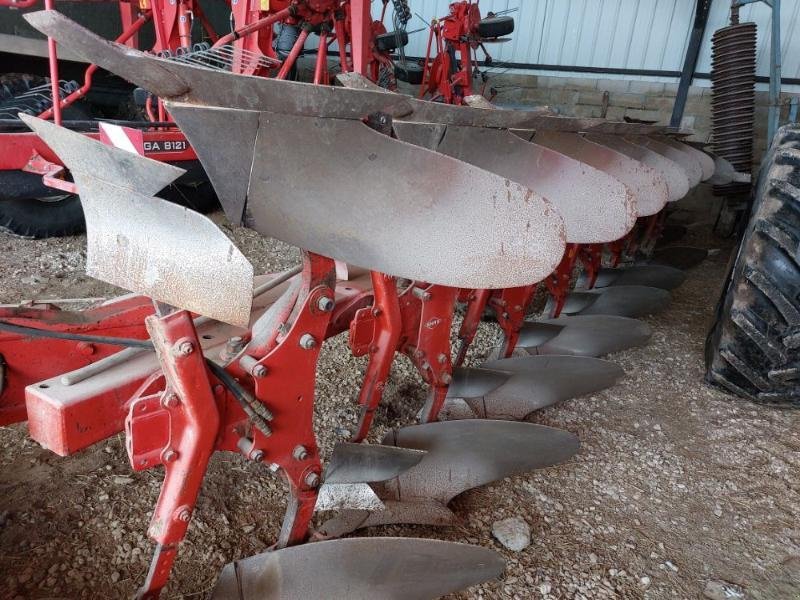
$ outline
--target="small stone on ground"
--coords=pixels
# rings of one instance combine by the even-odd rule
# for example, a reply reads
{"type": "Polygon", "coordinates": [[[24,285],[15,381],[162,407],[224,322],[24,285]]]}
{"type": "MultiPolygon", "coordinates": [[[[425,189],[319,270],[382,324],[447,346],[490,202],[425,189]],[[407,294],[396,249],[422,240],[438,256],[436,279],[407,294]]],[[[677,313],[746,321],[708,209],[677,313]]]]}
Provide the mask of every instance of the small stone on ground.
{"type": "Polygon", "coordinates": [[[492,524],[492,534],[500,543],[508,549],[517,552],[521,551],[530,545],[531,541],[530,532],[530,528],[526,522],[520,517],[512,517],[496,521],[492,524]]]}

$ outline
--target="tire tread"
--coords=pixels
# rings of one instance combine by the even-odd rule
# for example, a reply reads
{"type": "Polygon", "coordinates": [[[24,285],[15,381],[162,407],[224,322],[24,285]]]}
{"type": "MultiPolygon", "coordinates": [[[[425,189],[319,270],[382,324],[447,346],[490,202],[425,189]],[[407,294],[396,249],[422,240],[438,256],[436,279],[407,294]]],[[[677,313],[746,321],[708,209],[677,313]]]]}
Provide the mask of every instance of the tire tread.
{"type": "Polygon", "coordinates": [[[762,168],[750,220],[744,235],[724,293],[718,308],[718,317],[707,339],[706,346],[707,380],[737,395],[762,403],[800,407],[800,356],[796,350],[800,345],[800,125],[782,127],[776,135],[762,168]]]}

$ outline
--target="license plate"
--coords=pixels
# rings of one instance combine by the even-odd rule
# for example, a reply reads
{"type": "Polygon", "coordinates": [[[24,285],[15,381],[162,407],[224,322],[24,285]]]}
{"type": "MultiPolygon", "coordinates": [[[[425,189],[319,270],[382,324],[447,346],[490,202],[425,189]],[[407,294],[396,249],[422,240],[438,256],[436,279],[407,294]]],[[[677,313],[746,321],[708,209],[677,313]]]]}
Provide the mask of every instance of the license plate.
{"type": "Polygon", "coordinates": [[[173,153],[184,152],[190,149],[190,146],[186,140],[154,140],[150,141],[143,141],[145,154],[164,153],[173,153]]]}

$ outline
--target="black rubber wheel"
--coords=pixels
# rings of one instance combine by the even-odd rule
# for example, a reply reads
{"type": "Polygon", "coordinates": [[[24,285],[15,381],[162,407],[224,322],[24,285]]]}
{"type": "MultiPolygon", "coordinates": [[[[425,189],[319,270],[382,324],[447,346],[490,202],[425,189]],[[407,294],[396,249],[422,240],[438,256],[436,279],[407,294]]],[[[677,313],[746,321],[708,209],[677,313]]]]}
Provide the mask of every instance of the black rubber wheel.
{"type": "Polygon", "coordinates": [[[207,180],[198,182],[186,183],[178,183],[169,186],[157,194],[160,197],[176,204],[190,208],[203,214],[209,213],[220,208],[218,199],[212,185],[207,180]]]}
{"type": "Polygon", "coordinates": [[[405,82],[411,85],[421,85],[423,78],[423,70],[421,66],[415,63],[407,62],[405,64],[395,63],[395,75],[398,80],[405,82]]]}
{"type": "Polygon", "coordinates": [[[376,35],[375,42],[377,50],[383,52],[389,52],[398,48],[399,47],[404,47],[409,43],[408,33],[405,31],[401,31],[397,32],[394,31],[376,35]]]}
{"type": "Polygon", "coordinates": [[[478,25],[478,34],[484,38],[495,38],[511,34],[514,30],[514,21],[513,17],[507,16],[497,16],[493,17],[488,17],[481,20],[478,25]]]}
{"type": "Polygon", "coordinates": [[[746,224],[738,252],[733,259],[728,281],[717,310],[717,319],[707,339],[706,348],[707,380],[731,392],[758,402],[800,407],[800,215],[800,125],[782,127],[777,133],[761,169],[750,218],[746,224]]]}
{"type": "Polygon", "coordinates": [[[79,198],[74,195],[67,195],[61,198],[41,200],[37,199],[26,199],[0,200],[0,228],[19,236],[35,238],[41,238],[65,236],[77,234],[84,230],[84,220],[82,208],[79,198]]]}

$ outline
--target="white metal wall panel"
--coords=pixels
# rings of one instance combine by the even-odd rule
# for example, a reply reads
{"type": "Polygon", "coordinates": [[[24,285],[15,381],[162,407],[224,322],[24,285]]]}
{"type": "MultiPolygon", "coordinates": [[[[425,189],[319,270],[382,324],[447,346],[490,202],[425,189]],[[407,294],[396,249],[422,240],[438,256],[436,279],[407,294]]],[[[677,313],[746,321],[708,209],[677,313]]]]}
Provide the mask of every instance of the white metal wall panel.
{"type": "MultiPolygon", "coordinates": [[[[517,23],[511,43],[490,45],[489,49],[496,61],[527,64],[677,71],[681,70],[694,18],[696,0],[482,0],[480,4],[482,13],[518,8],[512,15],[517,23]]],[[[800,0],[782,0],[782,35],[783,75],[787,78],[800,78],[800,0]]],[[[752,20],[758,24],[758,75],[768,76],[771,10],[761,2],[741,8],[741,21],[752,20]]],[[[711,38],[714,31],[728,23],[729,0],[714,0],[697,68],[698,72],[710,72],[711,38]]],[[[426,25],[422,22],[447,15],[449,2],[445,0],[409,0],[412,11],[417,14],[408,25],[409,31],[426,25]]],[[[406,51],[409,56],[424,56],[427,39],[427,30],[412,36],[406,51]]]]}

